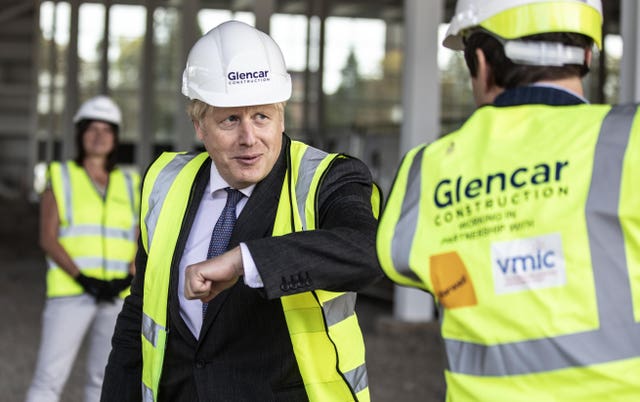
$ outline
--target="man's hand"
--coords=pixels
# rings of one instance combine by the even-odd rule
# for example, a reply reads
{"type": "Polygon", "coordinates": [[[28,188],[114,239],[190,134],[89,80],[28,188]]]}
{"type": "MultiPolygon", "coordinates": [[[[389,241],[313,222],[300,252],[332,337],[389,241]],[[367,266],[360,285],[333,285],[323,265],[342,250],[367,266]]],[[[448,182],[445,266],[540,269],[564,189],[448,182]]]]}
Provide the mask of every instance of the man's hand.
{"type": "Polygon", "coordinates": [[[199,299],[204,302],[208,302],[218,295],[218,294],[234,285],[243,273],[242,256],[239,246],[227,252],[211,259],[187,266],[185,270],[185,287],[184,291],[186,299],[199,299]]]}

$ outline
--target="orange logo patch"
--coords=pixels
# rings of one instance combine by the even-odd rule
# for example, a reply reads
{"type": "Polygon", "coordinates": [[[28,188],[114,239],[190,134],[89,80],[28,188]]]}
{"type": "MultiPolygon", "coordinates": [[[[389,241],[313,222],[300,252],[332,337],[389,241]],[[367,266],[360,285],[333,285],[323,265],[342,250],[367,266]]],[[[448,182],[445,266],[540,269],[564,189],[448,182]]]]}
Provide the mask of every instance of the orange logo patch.
{"type": "Polygon", "coordinates": [[[477,304],[477,301],[472,281],[462,260],[456,252],[450,252],[441,254],[430,256],[430,274],[435,296],[440,304],[446,308],[454,308],[472,306],[477,304]]]}

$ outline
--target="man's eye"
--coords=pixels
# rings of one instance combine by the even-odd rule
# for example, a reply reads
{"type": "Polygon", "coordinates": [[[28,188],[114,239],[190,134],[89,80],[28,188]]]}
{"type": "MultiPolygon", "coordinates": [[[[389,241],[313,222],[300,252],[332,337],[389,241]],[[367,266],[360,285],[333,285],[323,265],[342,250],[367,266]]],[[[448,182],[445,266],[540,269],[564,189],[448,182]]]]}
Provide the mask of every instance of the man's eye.
{"type": "Polygon", "coordinates": [[[223,128],[224,129],[228,129],[232,128],[237,124],[238,120],[239,120],[237,116],[229,116],[219,122],[219,127],[223,128]]]}

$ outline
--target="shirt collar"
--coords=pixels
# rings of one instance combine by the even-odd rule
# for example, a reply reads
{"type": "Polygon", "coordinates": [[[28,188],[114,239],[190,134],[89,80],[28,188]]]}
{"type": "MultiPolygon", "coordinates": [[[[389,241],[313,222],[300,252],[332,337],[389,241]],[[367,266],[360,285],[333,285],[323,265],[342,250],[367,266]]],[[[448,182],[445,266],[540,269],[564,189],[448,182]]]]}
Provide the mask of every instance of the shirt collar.
{"type": "MultiPolygon", "coordinates": [[[[212,161],[210,169],[209,191],[212,196],[217,192],[221,191],[228,187],[231,187],[224,179],[220,174],[217,169],[214,162],[212,161]]],[[[249,198],[251,195],[256,185],[253,184],[249,186],[241,189],[237,189],[246,197],[249,198]]]]}
{"type": "Polygon", "coordinates": [[[547,83],[535,83],[530,86],[536,87],[547,88],[552,88],[561,91],[563,91],[577,98],[583,102],[584,103],[589,103],[589,102],[586,98],[575,92],[565,87],[560,86],[555,84],[547,83]]]}
{"type": "Polygon", "coordinates": [[[505,90],[494,99],[493,106],[512,106],[530,104],[539,104],[559,106],[566,105],[575,105],[588,103],[586,99],[569,90],[558,86],[547,84],[535,84],[533,85],[523,86],[505,90]]]}

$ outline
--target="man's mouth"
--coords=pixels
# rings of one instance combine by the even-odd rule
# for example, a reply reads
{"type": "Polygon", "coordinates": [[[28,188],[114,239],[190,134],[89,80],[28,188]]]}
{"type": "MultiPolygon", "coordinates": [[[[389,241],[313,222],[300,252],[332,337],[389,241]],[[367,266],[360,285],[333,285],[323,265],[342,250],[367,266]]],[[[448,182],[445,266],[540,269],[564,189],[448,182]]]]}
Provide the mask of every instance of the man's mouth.
{"type": "Polygon", "coordinates": [[[260,159],[261,155],[262,154],[252,154],[250,155],[243,155],[235,157],[235,159],[239,162],[243,164],[252,164],[256,162],[260,159]]]}

